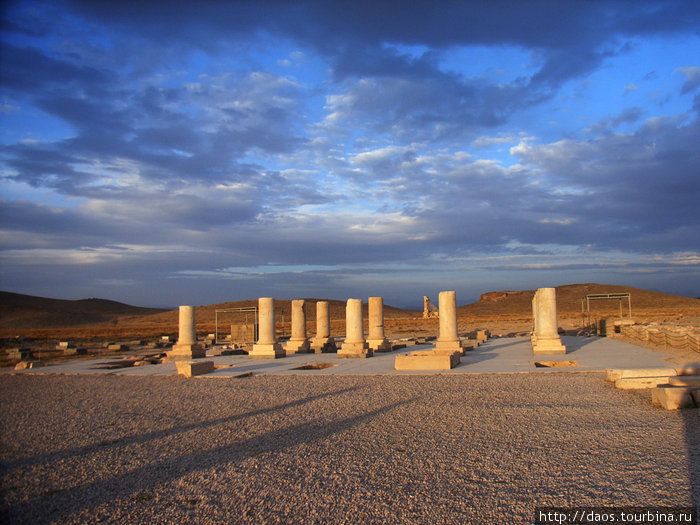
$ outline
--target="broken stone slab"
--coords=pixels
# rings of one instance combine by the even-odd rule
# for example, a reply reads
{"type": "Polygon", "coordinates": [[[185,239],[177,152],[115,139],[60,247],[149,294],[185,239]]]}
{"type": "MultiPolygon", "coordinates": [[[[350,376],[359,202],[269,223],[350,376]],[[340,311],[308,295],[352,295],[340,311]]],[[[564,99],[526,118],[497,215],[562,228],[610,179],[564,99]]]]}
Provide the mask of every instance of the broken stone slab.
{"type": "Polygon", "coordinates": [[[670,377],[668,383],[673,386],[683,386],[700,388],[700,375],[681,375],[679,376],[670,377]]]}
{"type": "Polygon", "coordinates": [[[14,369],[17,370],[31,369],[35,368],[44,367],[45,365],[46,364],[41,361],[21,361],[15,365],[14,369]]]}
{"type": "Polygon", "coordinates": [[[176,361],[176,366],[178,374],[188,378],[213,372],[215,368],[214,366],[214,362],[209,360],[199,360],[195,361],[176,361]]]}
{"type": "Polygon", "coordinates": [[[696,393],[699,389],[692,387],[678,387],[670,386],[660,386],[652,389],[652,403],[660,406],[668,410],[693,408],[696,406],[695,401],[696,393]]]}
{"type": "Polygon", "coordinates": [[[629,377],[621,378],[615,381],[615,387],[619,389],[646,389],[658,387],[660,385],[664,385],[669,383],[669,376],[663,376],[659,377],[629,377]]]}
{"type": "Polygon", "coordinates": [[[457,351],[450,354],[438,354],[432,351],[417,351],[407,354],[397,355],[395,359],[395,370],[449,370],[460,364],[460,355],[457,351]]]}
{"type": "Polygon", "coordinates": [[[677,372],[675,368],[665,367],[656,367],[652,368],[619,369],[606,369],[606,380],[609,381],[614,382],[622,378],[628,378],[633,377],[637,378],[646,377],[668,377],[677,375],[677,372]]]}
{"type": "Polygon", "coordinates": [[[30,348],[10,348],[8,351],[8,357],[12,359],[29,360],[33,359],[33,355],[30,348]]]}
{"type": "Polygon", "coordinates": [[[86,355],[87,353],[87,348],[81,347],[68,347],[70,348],[63,349],[63,356],[78,355],[86,355]]]}
{"type": "Polygon", "coordinates": [[[700,389],[699,389],[692,391],[692,396],[697,407],[700,407],[700,389]]]}

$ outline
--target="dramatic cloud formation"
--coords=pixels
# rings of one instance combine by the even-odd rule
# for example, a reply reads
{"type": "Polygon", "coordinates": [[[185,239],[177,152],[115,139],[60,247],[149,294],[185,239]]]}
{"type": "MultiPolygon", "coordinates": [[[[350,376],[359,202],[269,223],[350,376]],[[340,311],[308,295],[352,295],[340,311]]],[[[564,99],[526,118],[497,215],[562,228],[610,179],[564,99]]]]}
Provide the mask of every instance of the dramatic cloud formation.
{"type": "Polygon", "coordinates": [[[694,1],[600,2],[408,2],[184,2],[48,2],[27,0],[6,3],[0,28],[0,175],[3,179],[0,231],[0,288],[11,291],[66,298],[101,296],[143,305],[200,304],[270,295],[280,298],[384,296],[387,303],[420,308],[423,295],[454,288],[461,303],[476,300],[479,292],[597,281],[700,296],[700,181],[700,6],[694,1]]]}

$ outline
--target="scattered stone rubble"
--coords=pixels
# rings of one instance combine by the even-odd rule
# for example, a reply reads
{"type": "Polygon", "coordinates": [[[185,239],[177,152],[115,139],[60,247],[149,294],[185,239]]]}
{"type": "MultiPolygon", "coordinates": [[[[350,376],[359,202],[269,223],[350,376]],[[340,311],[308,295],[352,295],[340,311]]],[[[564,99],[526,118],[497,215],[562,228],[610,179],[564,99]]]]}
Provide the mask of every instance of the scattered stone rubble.
{"type": "Polygon", "coordinates": [[[614,383],[617,389],[650,389],[652,403],[668,410],[691,408],[700,408],[700,363],[675,367],[634,369],[606,369],[606,379],[614,383]]]}

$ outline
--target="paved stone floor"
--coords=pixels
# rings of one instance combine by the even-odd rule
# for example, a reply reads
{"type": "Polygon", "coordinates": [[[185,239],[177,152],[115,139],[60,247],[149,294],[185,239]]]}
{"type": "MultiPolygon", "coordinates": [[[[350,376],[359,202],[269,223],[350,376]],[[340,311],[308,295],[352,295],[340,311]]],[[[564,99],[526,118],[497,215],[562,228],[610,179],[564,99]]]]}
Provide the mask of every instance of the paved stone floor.
{"type": "MultiPolygon", "coordinates": [[[[397,354],[433,348],[431,344],[417,345],[386,353],[376,353],[373,358],[359,359],[341,359],[335,354],[297,354],[274,360],[253,360],[244,355],[207,357],[215,362],[217,370],[199,378],[231,377],[245,373],[283,375],[415,375],[438,374],[586,372],[603,371],[607,368],[632,368],[669,366],[675,363],[673,356],[629,344],[611,338],[563,336],[562,341],[567,348],[567,355],[533,355],[529,338],[525,337],[491,339],[476,349],[466,353],[458,366],[451,370],[427,371],[394,371],[394,359],[397,354]],[[548,368],[535,366],[535,361],[575,361],[577,366],[548,368]],[[302,366],[320,363],[331,365],[326,368],[299,370],[302,366]]],[[[116,362],[118,356],[78,360],[50,365],[45,367],[20,371],[5,369],[1,373],[40,374],[100,374],[123,375],[176,375],[175,365],[171,363],[116,369],[105,368],[106,364],[116,362]]]]}

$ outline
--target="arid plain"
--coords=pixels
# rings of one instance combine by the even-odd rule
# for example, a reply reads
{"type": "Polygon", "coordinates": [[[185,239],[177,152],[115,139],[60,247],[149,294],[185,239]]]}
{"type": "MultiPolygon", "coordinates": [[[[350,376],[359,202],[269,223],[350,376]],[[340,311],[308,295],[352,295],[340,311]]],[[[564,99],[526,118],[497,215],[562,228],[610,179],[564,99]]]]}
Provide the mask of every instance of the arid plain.
{"type": "MultiPolygon", "coordinates": [[[[697,508],[700,497],[700,410],[666,411],[652,405],[646,392],[617,390],[599,373],[554,372],[545,374],[373,375],[255,375],[243,378],[212,379],[171,376],[0,375],[0,487],[0,520],[9,523],[384,523],[532,523],[537,506],[577,507],[652,506],[697,508]]],[[[5,345],[50,346],[67,339],[98,344],[108,340],[150,339],[177,332],[177,311],[134,311],[114,303],[91,300],[72,308],[64,303],[44,303],[43,310],[25,302],[23,307],[3,305],[2,330],[5,345]],[[81,307],[92,306],[93,323],[85,324],[81,307]]],[[[590,284],[557,288],[560,327],[572,336],[582,330],[581,295],[630,292],[634,321],[675,330],[698,331],[699,300],[628,288],[590,284]]],[[[528,334],[532,324],[530,291],[486,292],[479,302],[458,308],[459,330],[464,333],[483,328],[503,337],[528,334]]],[[[385,327],[389,338],[437,336],[438,320],[422,318],[421,312],[386,308],[385,327]]],[[[228,303],[197,308],[197,328],[201,335],[214,330],[214,310],[249,303],[228,303]]],[[[652,346],[654,351],[680,362],[700,361],[700,353],[652,346]]],[[[331,301],[332,332],[344,334],[344,301],[331,301]]],[[[278,332],[289,332],[289,301],[277,301],[278,332]]],[[[593,319],[619,316],[618,303],[594,305],[593,319]]],[[[314,300],[310,300],[308,319],[314,320],[314,300]]]]}

